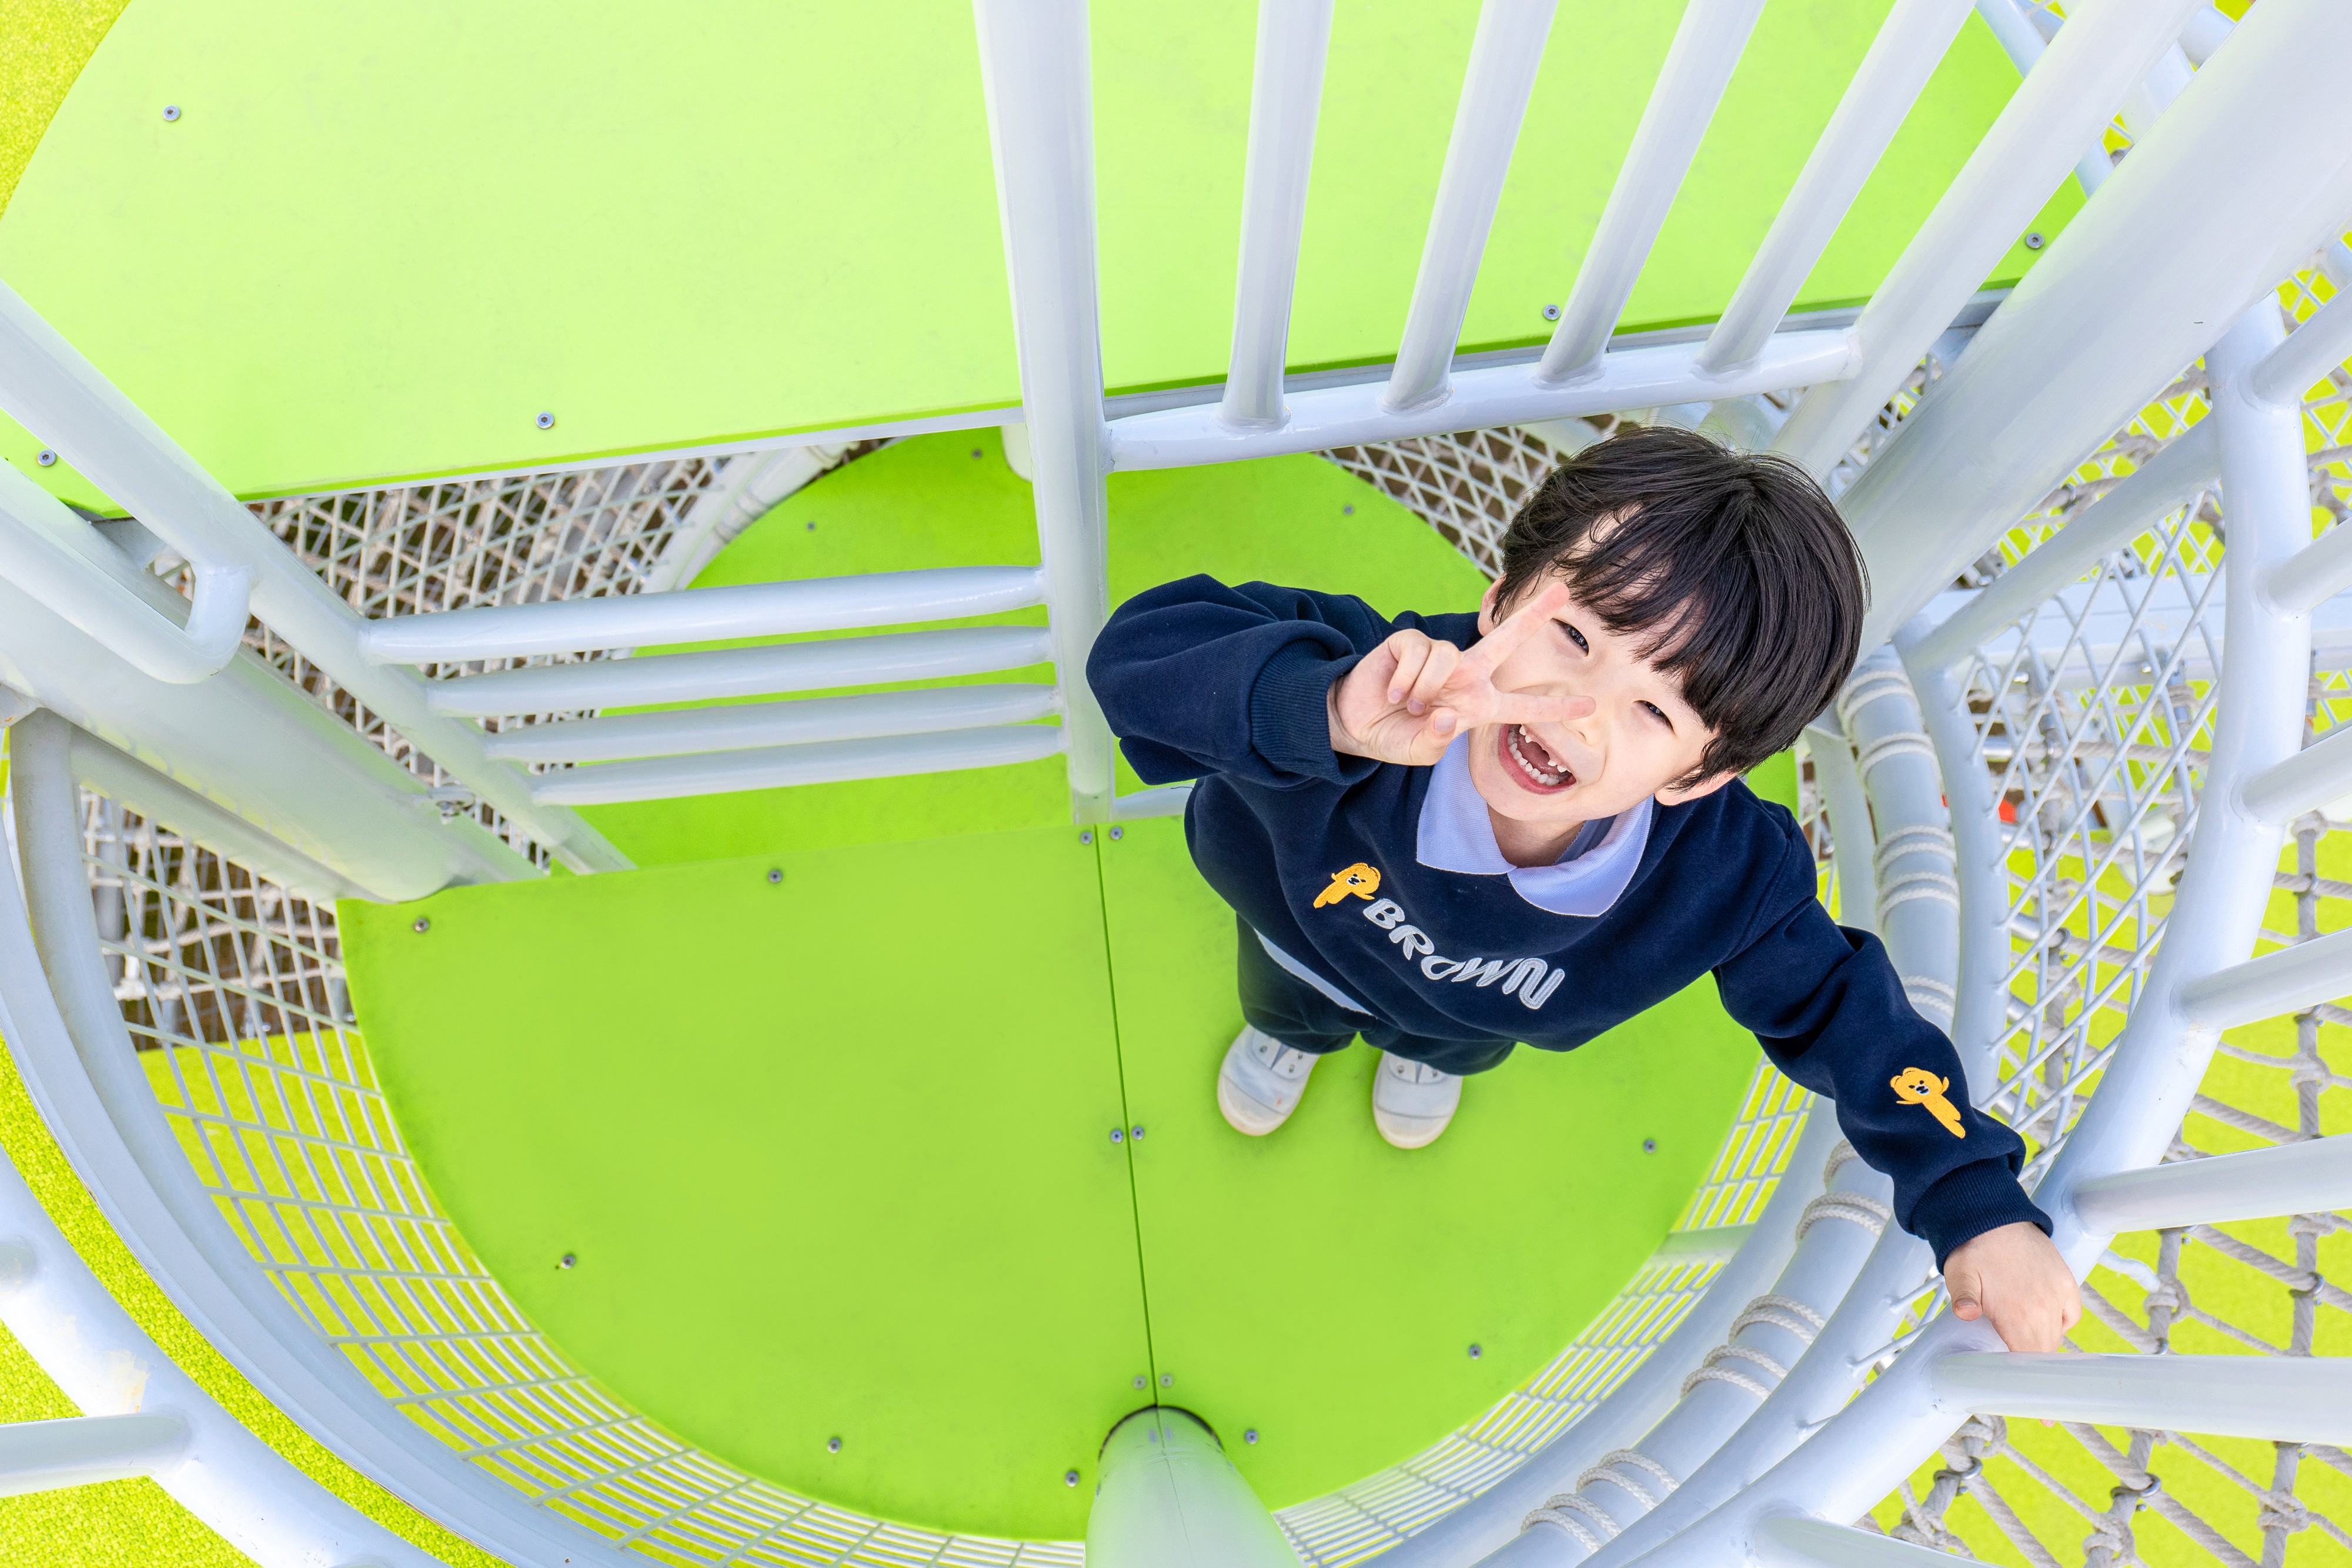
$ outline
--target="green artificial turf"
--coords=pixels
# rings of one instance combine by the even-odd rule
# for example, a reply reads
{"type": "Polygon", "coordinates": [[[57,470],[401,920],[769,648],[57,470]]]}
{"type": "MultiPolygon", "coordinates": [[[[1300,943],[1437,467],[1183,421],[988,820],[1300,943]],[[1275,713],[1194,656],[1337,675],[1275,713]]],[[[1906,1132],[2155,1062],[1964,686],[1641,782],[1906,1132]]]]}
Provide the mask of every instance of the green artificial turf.
{"type": "MultiPolygon", "coordinates": [[[[0,276],[234,492],[276,494],[1010,407],[1021,400],[971,7],[965,0],[908,0],[882,9],[715,0],[682,18],[665,8],[426,0],[398,6],[140,0],[87,57],[85,26],[59,62],[46,5],[0,10],[0,100],[25,99],[29,118],[0,116],[0,169],[30,152],[0,223],[0,276]]],[[[1091,7],[1104,371],[1114,391],[1218,381],[1228,359],[1255,17],[1255,0],[1203,0],[1183,8],[1108,0],[1091,7]]],[[[1398,344],[1475,27],[1478,0],[1358,0],[1335,14],[1288,355],[1299,369],[1382,361],[1398,344]]],[[[1679,5],[1562,0],[1459,341],[1465,351],[1538,343],[1572,282],[1677,21],[1679,5]]],[[[1889,5],[1887,0],[1779,0],[1766,10],[1628,305],[1627,329],[1706,320],[1721,310],[1889,5]]],[[[1803,290],[1799,308],[1852,303],[1874,289],[2019,79],[1981,22],[1971,17],[1803,290]]],[[[78,503],[103,504],[68,463],[29,472],[78,503]]],[[[2054,234],[2080,199],[2070,180],[2031,226],[2054,234]]],[[[0,456],[26,465],[41,436],[0,424],[0,456]]],[[[1987,281],[2013,280],[2033,257],[2016,246],[1987,281]]]]}
{"type": "MultiPolygon", "coordinates": [[[[1116,1417],[1157,1396],[1194,1409],[1218,1428],[1267,1502],[1277,1507],[1344,1485],[1420,1449],[1529,1377],[1601,1309],[1670,1227],[1738,1107],[1756,1048],[1718,1012],[1707,983],[1572,1057],[1527,1051],[1469,1087],[1460,1124],[1429,1151],[1390,1150],[1370,1125],[1368,1050],[1328,1061],[1294,1124],[1265,1142],[1233,1134],[1213,1107],[1214,1067],[1237,1027],[1232,915],[1193,872],[1173,818],[1080,836],[1055,759],[1025,768],[597,809],[592,815],[645,871],[449,891],[412,906],[341,906],[355,1006],[398,1118],[443,1203],[524,1311],[601,1382],[686,1438],[758,1474],[833,1502],[926,1525],[1037,1539],[1083,1534],[1097,1445],[1116,1417]]],[[[1304,457],[1113,478],[1111,576],[1116,597],[1195,570],[1356,591],[1387,611],[1475,605],[1481,576],[1412,515],[1326,461],[1304,457]]],[[[701,584],[1036,557],[1030,497],[990,437],[921,437],[847,465],[753,528],[703,574],[701,584]]]]}

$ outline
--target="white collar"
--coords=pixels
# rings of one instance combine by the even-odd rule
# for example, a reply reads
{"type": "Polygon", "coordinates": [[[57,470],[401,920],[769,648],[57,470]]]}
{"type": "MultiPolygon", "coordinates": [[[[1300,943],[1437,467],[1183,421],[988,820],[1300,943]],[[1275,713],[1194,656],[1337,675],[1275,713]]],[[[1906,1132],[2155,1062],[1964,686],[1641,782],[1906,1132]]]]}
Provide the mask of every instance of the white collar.
{"type": "Polygon", "coordinates": [[[1487,807],[1470,777],[1467,732],[1452,744],[1434,767],[1417,825],[1416,859],[1423,866],[1472,875],[1507,875],[1515,892],[1526,902],[1558,915],[1591,917],[1605,914],[1620,897],[1637,869],[1646,842],[1654,802],[1646,798],[1614,820],[1602,840],[1572,861],[1538,867],[1514,867],[1499,851],[1487,807]]]}

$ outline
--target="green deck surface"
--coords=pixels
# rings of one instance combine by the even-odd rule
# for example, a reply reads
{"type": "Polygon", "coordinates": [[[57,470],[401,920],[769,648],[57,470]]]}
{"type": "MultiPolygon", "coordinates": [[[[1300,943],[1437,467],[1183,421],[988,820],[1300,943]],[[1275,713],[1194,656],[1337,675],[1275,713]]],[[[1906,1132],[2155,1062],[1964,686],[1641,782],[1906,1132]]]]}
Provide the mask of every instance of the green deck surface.
{"type": "MultiPolygon", "coordinates": [[[[116,21],[55,111],[0,220],[0,275],[234,491],[253,496],[1012,406],[1019,397],[971,6],[962,0],[913,0],[889,8],[713,3],[686,26],[665,7],[581,9],[556,0],[329,7],[287,0],[139,0],[116,21]]],[[[1218,381],[1229,346],[1255,4],[1210,0],[1182,9],[1109,0],[1092,7],[1105,371],[1115,390],[1218,381]]],[[[1301,369],[1384,360],[1401,330],[1472,37],[1477,0],[1363,0],[1336,14],[1289,355],[1301,369]]],[[[1463,334],[1465,350],[1540,342],[1543,307],[1566,297],[1676,22],[1678,5],[1562,0],[1463,334]]],[[[1719,312],[1887,7],[1888,0],[1779,0],[1767,9],[1627,310],[1626,329],[1706,320],[1719,312]]],[[[2018,80],[1983,25],[1972,17],[1805,288],[1800,306],[1851,303],[1874,287],[2018,80]]],[[[35,38],[12,10],[0,19],[0,88],[34,92],[35,38]]],[[[64,464],[37,476],[77,501],[101,500],[64,464]]],[[[2033,226],[2054,232],[2079,200],[2070,180],[2033,226]]],[[[0,455],[25,464],[38,442],[0,427],[0,455]]],[[[2013,279],[2031,261],[2018,246],[1990,281],[2013,279]]]]}
{"type": "MultiPolygon", "coordinates": [[[[591,1373],[679,1435],[760,1475],[839,1504],[921,1524],[1040,1539],[1083,1534],[1097,1447],[1113,1419],[1156,1395],[1207,1417],[1272,1506],[1319,1494],[1420,1450],[1535,1374],[1601,1309],[1671,1225],[1738,1106],[1757,1048],[1717,1010],[1707,984],[1574,1056],[1528,1051],[1469,1086],[1458,1125],[1428,1151],[1391,1151],[1370,1125],[1368,1050],[1326,1062],[1292,1124],[1263,1142],[1231,1133],[1213,1105],[1215,1065],[1237,1027],[1232,915],[1192,871],[1176,820],[1140,821],[1082,845],[1055,760],[1030,768],[603,810],[596,818],[648,870],[451,891],[411,906],[341,906],[355,1005],[394,1109],[441,1200],[524,1311],[591,1373]]],[[[1306,457],[1113,479],[1113,580],[1118,595],[1195,569],[1353,590],[1390,611],[1471,605],[1479,574],[1409,513],[1327,462],[1306,457]]],[[[701,583],[1035,557],[1029,496],[988,440],[940,435],[902,444],[823,479],[721,555],[701,583]]]]}

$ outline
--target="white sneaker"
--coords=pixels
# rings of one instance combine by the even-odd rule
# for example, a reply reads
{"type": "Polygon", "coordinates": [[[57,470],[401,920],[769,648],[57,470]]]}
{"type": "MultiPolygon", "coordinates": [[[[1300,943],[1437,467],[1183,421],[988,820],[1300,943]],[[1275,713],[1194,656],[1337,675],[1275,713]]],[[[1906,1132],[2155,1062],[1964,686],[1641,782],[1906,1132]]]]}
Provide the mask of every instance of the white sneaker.
{"type": "Polygon", "coordinates": [[[1217,1082],[1217,1102],[1227,1122],[1240,1133],[1261,1137],[1277,1129],[1297,1107],[1318,1057],[1290,1047],[1246,1025],[1225,1053],[1217,1082]]]}
{"type": "Polygon", "coordinates": [[[1374,1122],[1383,1139],[1399,1149],[1416,1149],[1433,1143],[1447,1127],[1460,1103],[1463,1079],[1419,1062],[1383,1052],[1375,1073],[1372,1103],[1374,1122]]]}

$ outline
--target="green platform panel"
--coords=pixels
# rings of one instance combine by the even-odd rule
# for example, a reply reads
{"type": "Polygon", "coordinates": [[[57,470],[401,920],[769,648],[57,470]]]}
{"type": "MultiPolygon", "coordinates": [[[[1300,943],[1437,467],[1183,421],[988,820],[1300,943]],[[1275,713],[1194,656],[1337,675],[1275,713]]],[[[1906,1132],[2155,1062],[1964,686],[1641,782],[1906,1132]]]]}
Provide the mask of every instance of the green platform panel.
{"type": "MultiPolygon", "coordinates": [[[[0,218],[0,276],[238,495],[282,494],[928,418],[971,422],[1021,401],[972,13],[967,0],[900,0],[883,8],[714,0],[691,12],[530,0],[323,6],[297,0],[140,0],[113,23],[59,103],[37,14],[0,11],[0,98],[41,101],[8,135],[40,137],[0,218]]],[[[1228,362],[1256,3],[1104,0],[1091,6],[1104,371],[1114,392],[1217,382],[1228,362]]],[[[1288,354],[1298,370],[1384,361],[1398,345],[1474,33],[1478,0],[1356,0],[1335,14],[1288,354]]],[[[1561,0],[1460,341],[1465,351],[1538,344],[1577,273],[1681,11],[1679,5],[1561,0]]],[[[1889,0],[1775,0],[1762,16],[1627,308],[1626,330],[1712,319],[1720,311],[1888,7],[1889,0]]],[[[2019,80],[1983,24],[1971,16],[1803,290],[1800,308],[1853,302],[1875,288],[2019,80]]],[[[103,501],[67,464],[37,476],[76,502],[103,501]]],[[[2080,199],[2070,179],[2031,226],[2055,234],[2080,199]]],[[[0,456],[26,464],[39,435],[3,426],[0,456]]],[[[2034,258],[2018,245],[1987,281],[2013,280],[2034,258]]]]}
{"type": "MultiPolygon", "coordinates": [[[[1486,581],[1480,572],[1404,507],[1319,456],[1297,455],[1227,465],[1110,476],[1109,592],[1113,604],[1161,581],[1204,571],[1234,582],[1255,579],[1359,594],[1387,612],[1475,609],[1486,581]]],[[[752,526],[697,577],[696,588],[929,567],[1038,562],[1033,492],[1004,463],[997,431],[914,437],[828,474],[752,526]]],[[[1056,758],[1022,766],[583,809],[588,821],[641,865],[808,847],[1052,825],[1070,820],[1064,762],[1056,758]]],[[[1053,680],[1050,665],[971,677],[971,681],[1053,680]]],[[[1043,623],[1042,610],[935,624],[1043,623]]],[[[1121,789],[1142,788],[1122,763],[1121,789]]]]}
{"type": "MultiPolygon", "coordinates": [[[[1701,985],[1577,1054],[1526,1052],[1471,1085],[1458,1125],[1430,1150],[1391,1151],[1370,1124],[1370,1051],[1325,1062],[1295,1122],[1266,1141],[1234,1134],[1214,1109],[1215,1066],[1238,1026],[1232,915],[1192,869],[1176,818],[1074,828],[1058,759],[1019,768],[595,809],[590,815],[647,870],[451,891],[411,906],[342,906],[356,1009],[396,1113],[439,1197],[525,1312],[593,1376],[684,1437],[760,1475],[833,1502],[924,1525],[1037,1538],[1082,1534],[1097,1443],[1119,1415],[1158,1398],[1205,1416],[1275,1506],[1349,1484],[1473,1420],[1570,1342],[1664,1236],[1734,1115],[1756,1052],[1701,985]]],[[[1113,598],[1196,570],[1356,591],[1386,611],[1471,608],[1481,574],[1411,512],[1325,460],[1304,456],[1112,478],[1113,598]]],[[[991,434],[917,437],[831,473],[748,530],[701,576],[701,585],[1036,559],[1032,499],[991,434]]]]}
{"type": "Polygon", "coordinates": [[[1109,1141],[1123,1116],[1094,849],[1060,829],[889,844],[452,891],[415,905],[341,905],[355,1008],[394,1110],[435,1190],[476,1250],[529,1317],[615,1395],[693,1443],[758,1475],[843,1506],[940,1527],[1043,1537],[1082,1534],[1097,1447],[1150,1373],[1125,1145],[1109,1141]]]}
{"type": "Polygon", "coordinates": [[[1155,1357],[1169,1399],[1207,1418],[1266,1504],[1278,1508],[1340,1488],[1422,1450],[1530,1379],[1604,1307],[1664,1237],[1722,1143],[1757,1061],[1756,1040],[1724,1017],[1710,980],[1566,1056],[1521,1047],[1499,1070],[1468,1079],[1454,1125],[1429,1148],[1399,1152],[1379,1138],[1369,1107],[1376,1053],[1360,1043],[1318,1063],[1297,1111],[1275,1135],[1246,1138],[1224,1124],[1213,1096],[1218,1064],[1242,1022],[1234,986],[1234,916],[1193,871],[1178,821],[1129,823],[1104,852],[1104,882],[1129,1114],[1148,1130],[1133,1156],[1155,1357]]]}

